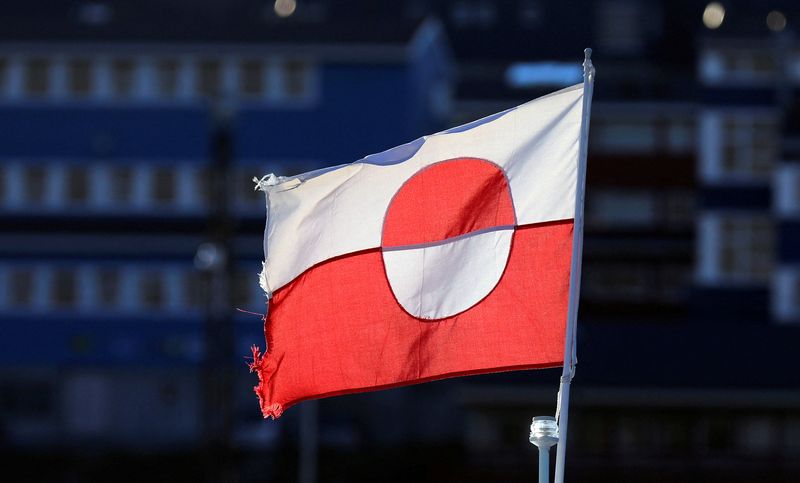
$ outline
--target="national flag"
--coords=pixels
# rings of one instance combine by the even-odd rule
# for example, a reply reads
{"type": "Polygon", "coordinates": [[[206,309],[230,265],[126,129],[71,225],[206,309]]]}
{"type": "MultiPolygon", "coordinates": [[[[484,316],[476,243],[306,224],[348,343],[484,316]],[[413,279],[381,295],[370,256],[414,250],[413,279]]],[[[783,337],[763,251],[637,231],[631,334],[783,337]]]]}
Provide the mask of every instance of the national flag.
{"type": "Polygon", "coordinates": [[[580,84],[466,125],[441,132],[346,165],[284,178],[271,177],[260,184],[266,193],[268,211],[264,242],[265,260],[261,283],[270,299],[265,320],[266,352],[254,347],[251,368],[259,375],[258,394],[264,416],[278,417],[287,408],[303,400],[388,388],[450,377],[492,372],[560,366],[563,362],[583,108],[584,84],[580,84]]]}

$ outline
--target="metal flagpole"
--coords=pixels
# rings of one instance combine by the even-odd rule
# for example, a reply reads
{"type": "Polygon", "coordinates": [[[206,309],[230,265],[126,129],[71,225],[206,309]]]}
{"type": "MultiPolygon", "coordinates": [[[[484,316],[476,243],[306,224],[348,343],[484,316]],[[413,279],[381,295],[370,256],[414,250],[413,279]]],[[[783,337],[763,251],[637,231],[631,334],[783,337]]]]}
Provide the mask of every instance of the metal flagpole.
{"type": "Polygon", "coordinates": [[[577,177],[575,211],[573,243],[568,311],[567,315],[563,370],[560,382],[556,413],[558,424],[559,436],[557,447],[555,478],[555,483],[563,483],[568,425],[568,412],[571,380],[574,374],[576,359],[575,335],[577,322],[578,305],[580,294],[581,267],[583,244],[584,206],[589,124],[595,71],[591,59],[592,50],[588,48],[584,50],[585,58],[583,65],[584,75],[583,112],[581,127],[577,177]]]}

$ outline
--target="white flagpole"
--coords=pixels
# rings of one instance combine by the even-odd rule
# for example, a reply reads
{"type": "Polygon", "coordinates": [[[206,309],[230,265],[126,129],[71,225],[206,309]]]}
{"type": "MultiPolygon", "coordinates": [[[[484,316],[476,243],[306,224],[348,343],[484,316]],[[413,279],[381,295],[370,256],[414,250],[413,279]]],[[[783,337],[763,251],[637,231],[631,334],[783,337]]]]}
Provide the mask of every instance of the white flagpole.
{"type": "Polygon", "coordinates": [[[574,373],[576,361],[576,329],[581,277],[581,266],[583,246],[584,206],[589,124],[595,71],[591,59],[592,49],[584,49],[585,59],[583,64],[584,76],[583,112],[581,127],[577,177],[572,258],[569,294],[569,303],[567,316],[563,371],[560,382],[556,413],[559,431],[556,460],[555,483],[563,483],[567,440],[570,385],[574,373]]]}

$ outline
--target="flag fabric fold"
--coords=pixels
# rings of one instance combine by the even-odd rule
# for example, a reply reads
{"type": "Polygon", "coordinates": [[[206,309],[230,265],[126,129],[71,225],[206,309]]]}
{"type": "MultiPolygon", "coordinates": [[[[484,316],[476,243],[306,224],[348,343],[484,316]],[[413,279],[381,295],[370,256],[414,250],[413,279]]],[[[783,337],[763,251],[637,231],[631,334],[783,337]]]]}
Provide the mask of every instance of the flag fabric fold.
{"type": "Polygon", "coordinates": [[[266,194],[268,215],[264,242],[265,260],[260,282],[270,300],[264,323],[266,346],[264,353],[254,346],[251,368],[260,378],[256,389],[264,416],[278,417],[287,408],[303,400],[387,388],[457,376],[562,365],[567,309],[584,86],[576,85],[473,123],[426,137],[346,165],[261,183],[266,194]]]}

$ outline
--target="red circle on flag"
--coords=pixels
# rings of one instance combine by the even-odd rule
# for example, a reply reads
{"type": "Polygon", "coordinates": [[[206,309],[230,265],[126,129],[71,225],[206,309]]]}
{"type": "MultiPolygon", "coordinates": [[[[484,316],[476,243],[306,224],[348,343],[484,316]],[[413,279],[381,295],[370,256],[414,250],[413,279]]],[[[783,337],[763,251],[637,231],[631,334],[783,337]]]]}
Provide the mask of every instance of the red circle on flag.
{"type": "Polygon", "coordinates": [[[443,161],[426,167],[406,181],[391,201],[384,219],[382,246],[384,267],[393,295],[406,312],[415,317],[430,320],[446,318],[467,310],[485,298],[499,282],[507,264],[516,218],[508,181],[501,168],[487,160],[466,157],[443,161]]]}
{"type": "Polygon", "coordinates": [[[486,160],[466,157],[443,161],[426,167],[405,182],[392,200],[385,216],[382,241],[382,247],[390,247],[437,242],[469,233],[499,226],[511,226],[515,224],[515,213],[508,182],[505,174],[499,166],[486,160]]]}

